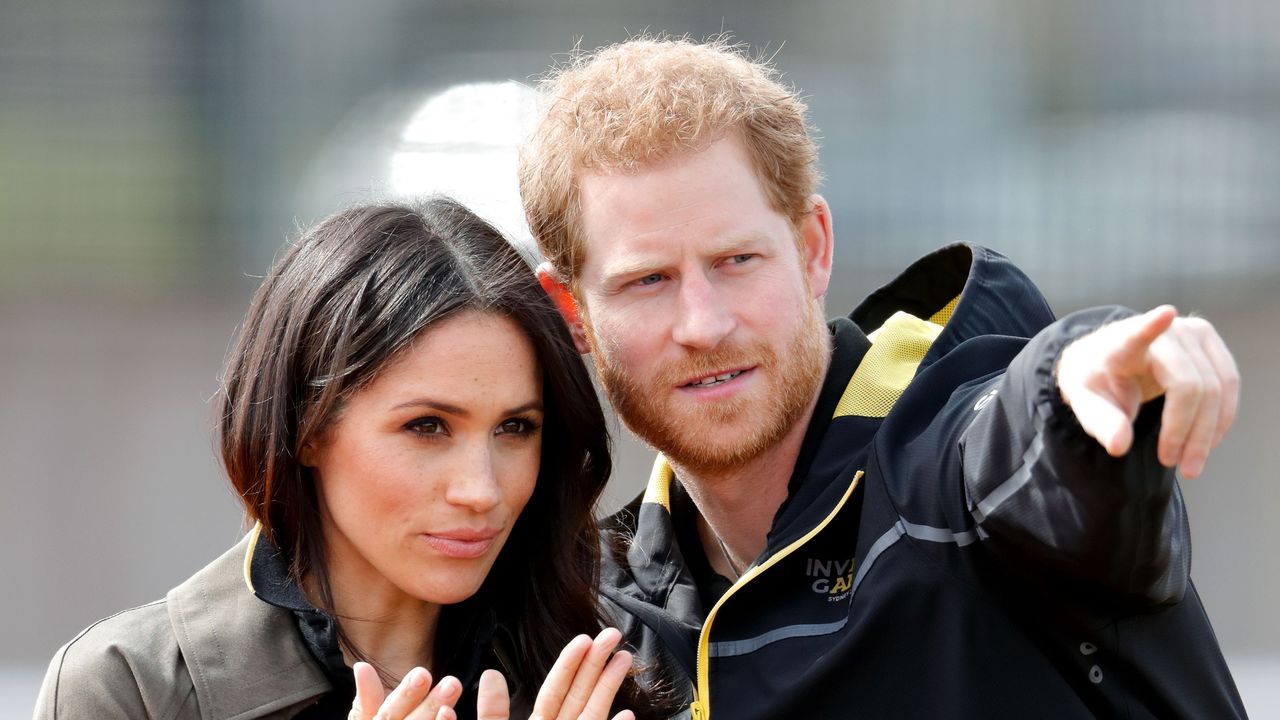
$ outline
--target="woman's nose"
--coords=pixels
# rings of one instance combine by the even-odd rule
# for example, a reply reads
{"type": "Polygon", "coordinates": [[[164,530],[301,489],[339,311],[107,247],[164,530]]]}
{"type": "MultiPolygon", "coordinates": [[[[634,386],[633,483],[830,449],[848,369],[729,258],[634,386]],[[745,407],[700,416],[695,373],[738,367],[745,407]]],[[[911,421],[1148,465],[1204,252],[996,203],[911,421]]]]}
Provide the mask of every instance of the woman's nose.
{"type": "Polygon", "coordinates": [[[488,443],[478,443],[464,450],[464,457],[449,470],[453,474],[447,480],[445,499],[451,504],[466,507],[478,513],[487,512],[499,504],[501,496],[488,443]]]}

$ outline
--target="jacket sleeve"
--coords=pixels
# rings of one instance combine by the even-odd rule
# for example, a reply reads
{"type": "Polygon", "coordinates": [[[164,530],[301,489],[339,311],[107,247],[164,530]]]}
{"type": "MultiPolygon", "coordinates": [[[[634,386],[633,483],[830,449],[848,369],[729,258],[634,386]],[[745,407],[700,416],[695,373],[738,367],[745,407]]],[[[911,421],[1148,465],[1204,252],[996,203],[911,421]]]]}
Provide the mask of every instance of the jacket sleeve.
{"type": "Polygon", "coordinates": [[[151,623],[137,623],[126,617],[131,613],[147,613],[147,606],[109,618],[90,627],[58,651],[51,661],[36,702],[34,720],[85,720],[105,718],[199,718],[199,711],[191,679],[167,627],[151,623]]]}
{"type": "Polygon", "coordinates": [[[1160,465],[1155,454],[1162,400],[1146,404],[1136,420],[1134,445],[1124,457],[1114,459],[1084,431],[1057,391],[1054,369],[1064,346],[1106,323],[1134,314],[1124,308],[1099,308],[1068,315],[1036,335],[1013,360],[1008,369],[979,399],[973,421],[962,431],[959,443],[967,506],[987,544],[997,556],[1028,576],[1062,583],[1109,602],[1120,601],[1140,608],[1179,602],[1187,587],[1190,561],[1190,541],[1183,501],[1173,470],[1160,465]]]}

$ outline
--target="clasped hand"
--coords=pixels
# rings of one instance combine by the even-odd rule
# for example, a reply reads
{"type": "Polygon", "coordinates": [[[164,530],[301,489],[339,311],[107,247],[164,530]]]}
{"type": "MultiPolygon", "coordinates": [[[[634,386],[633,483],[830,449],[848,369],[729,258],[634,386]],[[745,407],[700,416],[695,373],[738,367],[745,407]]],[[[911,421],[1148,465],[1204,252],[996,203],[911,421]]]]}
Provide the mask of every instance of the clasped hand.
{"type": "Polygon", "coordinates": [[[1104,326],[1066,346],[1059,359],[1056,371],[1059,394],[1075,414],[1083,429],[1116,458],[1128,452],[1133,443],[1133,423],[1143,402],[1165,395],[1157,453],[1159,462],[1169,468],[1177,465],[1184,476],[1192,479],[1200,474],[1211,450],[1219,444],[1236,417],[1239,394],[1239,375],[1234,359],[1214,327],[1201,317],[1178,317],[1175,309],[1167,305],[1104,326]]]}
{"type": "MultiPolygon", "coordinates": [[[[618,690],[631,666],[632,656],[626,651],[613,652],[621,640],[621,632],[608,627],[593,639],[581,634],[568,643],[553,666],[537,695],[530,720],[591,720],[606,718],[618,690]]],[[[456,720],[454,706],[464,689],[458,679],[448,675],[432,686],[431,674],[418,666],[406,674],[398,686],[386,696],[377,671],[367,663],[359,662],[353,667],[357,692],[348,720],[456,720]]],[[[477,720],[509,720],[510,700],[505,678],[499,671],[490,669],[481,675],[477,697],[477,720]]],[[[625,710],[614,715],[612,720],[634,720],[633,712],[625,710]]]]}

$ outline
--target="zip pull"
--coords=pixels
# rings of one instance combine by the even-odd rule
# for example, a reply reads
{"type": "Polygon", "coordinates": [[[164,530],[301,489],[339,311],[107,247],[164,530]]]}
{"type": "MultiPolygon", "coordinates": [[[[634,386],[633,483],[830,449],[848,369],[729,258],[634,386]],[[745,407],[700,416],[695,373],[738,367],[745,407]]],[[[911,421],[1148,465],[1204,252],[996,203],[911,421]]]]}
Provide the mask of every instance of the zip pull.
{"type": "Polygon", "coordinates": [[[707,720],[710,714],[705,710],[704,705],[696,696],[690,706],[690,712],[692,720],[707,720]]]}

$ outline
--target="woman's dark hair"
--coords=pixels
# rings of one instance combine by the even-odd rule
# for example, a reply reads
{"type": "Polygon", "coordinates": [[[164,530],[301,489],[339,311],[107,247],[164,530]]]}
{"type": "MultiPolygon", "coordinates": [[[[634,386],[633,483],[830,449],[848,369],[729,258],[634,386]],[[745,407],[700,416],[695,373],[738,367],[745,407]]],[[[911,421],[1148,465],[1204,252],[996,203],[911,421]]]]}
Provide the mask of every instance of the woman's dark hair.
{"type": "MultiPolygon", "coordinates": [[[[434,674],[441,677],[477,638],[462,636],[488,621],[504,635],[510,657],[504,668],[519,694],[535,693],[566,642],[578,633],[595,634],[603,619],[595,596],[600,556],[593,508],[610,474],[609,438],[600,404],[566,326],[529,267],[494,228],[453,200],[435,197],[418,206],[385,204],[357,207],[334,214],[305,233],[280,257],[257,291],[227,365],[219,409],[219,441],[224,467],[248,514],[291,561],[291,575],[315,588],[321,608],[334,616],[315,488],[308,469],[299,462],[299,451],[335,420],[346,398],[372,380],[400,350],[435,323],[468,310],[499,314],[513,320],[530,338],[541,366],[545,415],[540,469],[535,489],[480,590],[465,602],[444,609],[436,646],[434,674]]],[[[339,635],[350,654],[362,655],[343,635],[339,618],[339,635]]]]}

